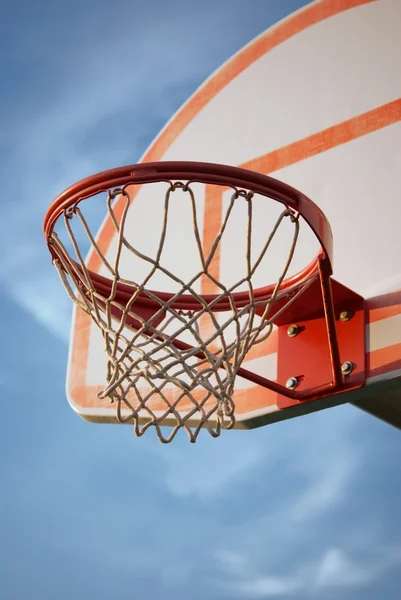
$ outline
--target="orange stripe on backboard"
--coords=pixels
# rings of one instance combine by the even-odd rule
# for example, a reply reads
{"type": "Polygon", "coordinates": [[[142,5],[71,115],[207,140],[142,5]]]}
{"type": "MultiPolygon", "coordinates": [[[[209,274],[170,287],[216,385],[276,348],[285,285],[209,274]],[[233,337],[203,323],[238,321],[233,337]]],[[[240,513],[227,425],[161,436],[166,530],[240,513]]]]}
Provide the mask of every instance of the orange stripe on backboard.
{"type": "MultiPolygon", "coordinates": [[[[203,252],[206,260],[210,254],[221,227],[222,221],[223,188],[210,185],[205,185],[205,192],[204,224],[203,233],[203,252]]],[[[207,270],[217,281],[220,277],[220,258],[221,244],[218,244],[210,264],[207,270]]],[[[201,294],[210,294],[215,293],[216,287],[212,280],[206,276],[203,276],[201,282],[201,294]]]]}
{"type": "Polygon", "coordinates": [[[367,356],[367,378],[372,377],[400,370],[401,368],[401,344],[397,344],[372,351],[367,356]]]}
{"type": "MultiPolygon", "coordinates": [[[[223,189],[219,187],[210,185],[205,185],[204,221],[202,245],[204,258],[207,261],[212,251],[214,243],[219,233],[222,221],[222,213],[223,189]]],[[[200,335],[203,340],[210,339],[215,335],[216,328],[212,321],[211,317],[206,313],[201,316],[199,321],[200,335]]],[[[220,276],[220,260],[221,244],[219,243],[215,249],[211,262],[208,266],[207,270],[214,279],[219,280],[220,276]]],[[[213,280],[207,275],[203,274],[201,278],[201,294],[213,294],[217,293],[217,287],[213,280]]],[[[211,353],[216,350],[212,344],[210,348],[211,353]]]]}
{"type": "Polygon", "coordinates": [[[268,174],[329,150],[393,124],[401,120],[401,98],[393,101],[323,130],[283,147],[251,160],[240,166],[265,174],[268,174]]]}
{"type": "Polygon", "coordinates": [[[389,293],[370,298],[366,301],[368,316],[368,323],[372,323],[394,316],[401,314],[401,290],[395,290],[389,293]]]}

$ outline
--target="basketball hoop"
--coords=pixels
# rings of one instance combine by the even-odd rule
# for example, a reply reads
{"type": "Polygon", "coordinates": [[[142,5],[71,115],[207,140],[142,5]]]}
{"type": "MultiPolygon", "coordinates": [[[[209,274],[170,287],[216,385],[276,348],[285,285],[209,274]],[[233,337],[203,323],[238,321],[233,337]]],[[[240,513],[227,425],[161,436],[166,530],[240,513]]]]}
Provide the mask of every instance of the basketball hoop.
{"type": "MultiPolygon", "coordinates": [[[[342,371],[336,328],[335,297],[340,285],[332,281],[332,234],[327,218],[311,200],[293,188],[272,178],[243,169],[206,163],[184,162],[164,162],[133,165],[103,172],[81,181],[67,189],[51,205],[44,220],[44,233],[55,266],[71,300],[88,314],[102,333],[107,362],[106,385],[99,395],[115,404],[117,421],[134,423],[135,433],[140,436],[151,426],[155,427],[160,441],[170,442],[182,427],[193,443],[204,427],[216,438],[223,429],[231,429],[235,423],[234,384],[239,376],[295,401],[304,401],[335,393],[349,386],[342,371]],[[301,391],[294,385],[278,383],[246,369],[242,365],[249,351],[272,334],[273,327],[294,321],[294,315],[299,319],[324,317],[327,340],[332,368],[332,380],[301,391]],[[246,203],[250,224],[255,193],[281,205],[282,209],[266,234],[266,240],[257,257],[251,256],[252,226],[248,227],[246,237],[246,273],[233,284],[227,284],[211,269],[236,202],[246,203]],[[200,268],[185,280],[163,264],[163,250],[171,201],[178,192],[184,194],[191,207],[193,232],[199,255],[200,268]],[[127,215],[137,187],[164,183],[164,213],[159,245],[154,257],[139,251],[126,226],[127,215]],[[194,184],[217,186],[230,192],[221,226],[210,248],[205,250],[202,243],[194,184]],[[114,264],[110,262],[97,242],[80,207],[81,201],[105,193],[108,215],[117,235],[114,264]],[[284,222],[291,228],[291,237],[279,276],[272,284],[256,288],[253,281],[255,270],[270,250],[272,241],[284,222]],[[288,275],[298,240],[301,217],[318,239],[321,249],[315,259],[296,275],[288,275]],[[148,266],[146,275],[139,280],[133,272],[128,279],[119,269],[122,253],[130,253],[148,266]],[[91,270],[83,256],[82,238],[74,232],[73,222],[78,222],[104,274],[91,270]],[[174,293],[151,289],[151,278],[159,271],[174,283],[178,290],[174,293]],[[217,291],[214,295],[198,292],[198,282],[207,277],[217,291]],[[167,436],[161,428],[167,417],[174,417],[175,425],[167,436]],[[55,231],[55,225],[62,223],[69,238],[68,245],[55,231]],[[154,410],[155,397],[163,402],[164,410],[154,410]]],[[[143,223],[144,230],[153,224],[143,223]]]]}

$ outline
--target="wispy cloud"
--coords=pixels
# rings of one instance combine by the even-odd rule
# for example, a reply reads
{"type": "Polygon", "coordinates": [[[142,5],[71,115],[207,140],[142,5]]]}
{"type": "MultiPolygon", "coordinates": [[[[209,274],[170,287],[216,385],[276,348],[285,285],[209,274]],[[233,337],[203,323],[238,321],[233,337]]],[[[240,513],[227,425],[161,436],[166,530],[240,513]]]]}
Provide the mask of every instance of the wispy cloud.
{"type": "Polygon", "coordinates": [[[288,573],[284,576],[270,573],[262,572],[255,561],[254,556],[232,551],[225,550],[215,552],[214,555],[217,561],[217,565],[221,572],[226,575],[226,579],[219,579],[217,585],[230,592],[230,595],[241,598],[247,598],[251,599],[286,596],[302,588],[304,582],[292,573],[288,573]]]}
{"type": "MultiPolygon", "coordinates": [[[[35,264],[31,274],[27,273],[22,277],[9,282],[10,287],[8,288],[16,302],[28,312],[30,312],[37,322],[43,326],[57,338],[66,344],[68,342],[70,330],[71,310],[71,303],[66,295],[63,295],[60,286],[60,282],[55,274],[39,268],[39,273],[35,272],[35,264]]],[[[31,263],[25,263],[25,268],[31,263]]]]}
{"type": "MultiPolygon", "coordinates": [[[[343,588],[355,588],[367,585],[379,578],[387,571],[401,564],[401,546],[390,546],[378,548],[376,543],[369,549],[360,548],[355,557],[351,557],[351,552],[338,548],[329,548],[324,551],[322,558],[312,563],[308,558],[307,553],[288,568],[280,576],[256,573],[253,565],[254,561],[251,557],[239,556],[228,553],[220,553],[216,556],[220,561],[220,566],[230,577],[222,586],[235,596],[243,598],[261,598],[291,596],[296,592],[302,592],[308,597],[319,597],[325,590],[343,588]]],[[[281,565],[280,572],[284,571],[281,565]]]]}
{"type": "Polygon", "coordinates": [[[301,469],[305,475],[305,485],[290,508],[288,515],[293,522],[300,522],[313,519],[336,507],[347,497],[352,478],[360,463],[360,456],[356,447],[346,440],[342,440],[341,447],[333,446],[334,438],[327,431],[328,437],[320,440],[320,450],[317,454],[313,446],[306,450],[302,458],[302,463],[296,459],[296,470],[301,469]],[[307,465],[307,473],[305,471],[307,465]]]}
{"type": "Polygon", "coordinates": [[[247,598],[263,598],[285,596],[291,594],[299,589],[299,585],[296,581],[292,581],[287,578],[282,578],[270,576],[264,576],[253,580],[241,582],[235,586],[232,586],[231,590],[234,595],[247,598]]]}
{"type": "Polygon", "coordinates": [[[166,488],[175,496],[182,498],[192,497],[208,504],[218,500],[222,495],[227,493],[230,487],[243,482],[264,459],[265,449],[259,437],[233,432],[229,435],[225,435],[219,440],[212,439],[206,431],[198,439],[197,444],[188,446],[188,442],[184,435],[179,438],[176,443],[161,451],[152,444],[150,452],[156,452],[165,465],[163,478],[166,488]]]}
{"type": "Polygon", "coordinates": [[[356,559],[350,558],[346,551],[338,548],[329,548],[323,556],[316,572],[316,578],[313,584],[317,591],[328,588],[364,585],[375,580],[383,574],[388,569],[401,563],[401,546],[391,546],[382,548],[378,547],[376,542],[373,547],[364,551],[361,549],[360,554],[366,554],[363,558],[356,559]]]}

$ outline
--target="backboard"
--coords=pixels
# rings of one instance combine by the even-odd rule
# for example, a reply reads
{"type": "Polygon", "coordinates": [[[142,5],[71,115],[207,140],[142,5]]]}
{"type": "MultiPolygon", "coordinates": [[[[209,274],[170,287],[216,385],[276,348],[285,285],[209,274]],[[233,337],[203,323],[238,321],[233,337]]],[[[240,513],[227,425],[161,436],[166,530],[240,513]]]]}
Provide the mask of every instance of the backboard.
{"type": "MultiPolygon", "coordinates": [[[[400,426],[401,376],[401,237],[400,233],[401,211],[401,73],[399,68],[401,7],[399,0],[319,0],[311,3],[270,28],[242,49],[206,81],[169,122],[142,158],[143,162],[182,160],[212,162],[238,166],[273,176],[300,190],[312,199],[328,217],[334,234],[334,274],[336,279],[366,299],[366,331],[365,354],[367,380],[363,388],[313,402],[286,405],[277,393],[239,377],[234,394],[237,428],[250,428],[345,402],[352,402],[400,426]]],[[[96,395],[105,383],[106,367],[101,333],[82,310],[75,309],[73,320],[67,384],[69,403],[84,419],[100,422],[115,422],[115,409],[96,395]]],[[[149,196],[161,190],[156,186],[154,190],[140,189],[132,203],[129,224],[141,245],[151,252],[153,232],[160,231],[160,201],[149,196]],[[150,224],[145,230],[138,223],[150,224]]],[[[274,380],[292,375],[282,373],[278,333],[274,333],[246,357],[243,366],[274,380]]],[[[229,280],[243,259],[244,247],[241,236],[243,215],[239,209],[220,247],[215,269],[229,280]]],[[[166,245],[171,264],[181,261],[184,271],[192,260],[190,214],[177,205],[172,208],[175,228],[166,245]]],[[[204,245],[221,225],[225,197],[217,200],[201,190],[200,228],[204,245]]],[[[111,263],[116,251],[116,233],[107,217],[96,236],[97,243],[111,263]]],[[[313,241],[306,233],[300,244],[301,252],[293,264],[294,271],[305,265],[316,251],[313,241]]],[[[258,209],[255,225],[255,245],[260,245],[271,210],[265,205],[258,209]]],[[[257,276],[260,285],[264,285],[277,275],[269,262],[257,276]]],[[[104,274],[96,253],[88,254],[87,262],[91,270],[104,274]]],[[[213,282],[198,282],[204,293],[213,293],[213,282]]],[[[152,280],[153,288],[164,287],[168,282],[152,280]]],[[[128,271],[136,266],[127,262],[122,267],[128,271]]],[[[317,359],[316,369],[323,368],[317,359]]]]}

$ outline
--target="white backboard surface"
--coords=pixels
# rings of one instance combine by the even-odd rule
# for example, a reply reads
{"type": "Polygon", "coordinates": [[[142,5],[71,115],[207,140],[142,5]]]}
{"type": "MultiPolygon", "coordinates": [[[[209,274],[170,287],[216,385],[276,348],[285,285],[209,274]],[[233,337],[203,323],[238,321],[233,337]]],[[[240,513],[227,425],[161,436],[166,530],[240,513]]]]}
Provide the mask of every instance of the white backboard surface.
{"type": "MultiPolygon", "coordinates": [[[[270,28],[241,50],[208,79],[168,123],[143,157],[143,161],[187,160],[213,162],[244,167],[273,176],[299,189],[315,201],[328,217],[334,234],[334,276],[339,281],[368,299],[366,335],[367,387],[354,393],[348,400],[357,403],[385,394],[401,374],[401,281],[400,268],[401,246],[401,71],[399,65],[401,53],[401,2],[397,0],[321,0],[311,3],[270,28]]],[[[99,400],[97,396],[105,381],[105,362],[101,334],[81,310],[74,313],[67,385],[69,401],[76,411],[88,420],[113,421],[115,410],[106,400],[99,400]]],[[[164,193],[156,194],[157,186],[144,187],[135,198],[130,225],[141,248],[151,252],[158,238],[164,193]],[[154,224],[144,231],[143,222],[154,224]]],[[[240,428],[259,416],[278,419],[277,394],[239,378],[237,384],[237,423],[240,428]]],[[[166,243],[173,264],[180,255],[180,268],[185,275],[196,258],[189,222],[190,214],[177,207],[172,217],[178,228],[166,243]]],[[[228,280],[235,275],[245,253],[240,234],[242,215],[238,211],[220,252],[220,271],[228,280]]],[[[277,376],[277,341],[274,334],[244,366],[274,380],[277,376]]],[[[221,223],[221,208],[203,201],[200,222],[202,232],[221,223]]],[[[312,238],[305,233],[294,266],[295,271],[307,264],[316,251],[312,238]]],[[[99,243],[110,259],[115,249],[115,239],[106,226],[98,234],[99,243]]],[[[266,233],[264,223],[270,209],[266,204],[258,216],[255,237],[257,245],[266,233]]],[[[266,285],[274,275],[274,265],[257,274],[259,285],[266,285]]],[[[169,291],[167,280],[152,281],[152,287],[169,291]]],[[[122,271],[142,267],[122,258],[122,271]]],[[[96,269],[95,259],[89,256],[89,266],[96,269]]]]}

